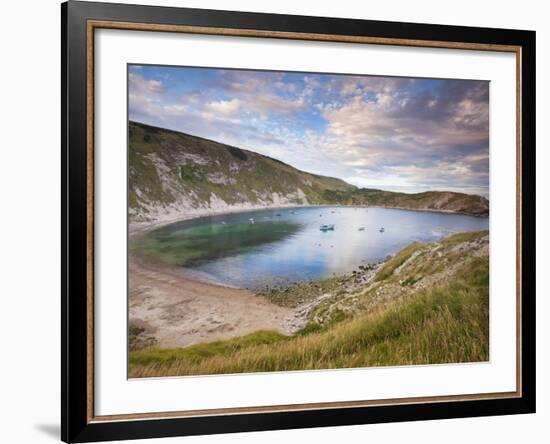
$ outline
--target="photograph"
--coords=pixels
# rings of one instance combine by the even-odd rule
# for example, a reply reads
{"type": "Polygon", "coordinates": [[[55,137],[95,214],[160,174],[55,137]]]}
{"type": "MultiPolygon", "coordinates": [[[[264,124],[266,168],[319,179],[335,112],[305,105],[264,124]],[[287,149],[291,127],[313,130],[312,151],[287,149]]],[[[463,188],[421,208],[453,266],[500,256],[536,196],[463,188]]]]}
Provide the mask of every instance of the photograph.
{"type": "MultiPolygon", "coordinates": [[[[484,429],[489,417],[505,416],[505,424],[527,424],[538,409],[536,253],[538,212],[536,210],[537,37],[531,15],[512,13],[508,22],[489,11],[472,16],[470,7],[454,11],[452,18],[426,8],[417,14],[353,14],[351,7],[285,11],[279,3],[273,11],[71,1],[61,4],[60,434],[65,443],[324,428],[318,441],[348,441],[339,433],[328,439],[324,432],[370,426],[369,431],[386,440],[387,424],[426,421],[422,437],[455,436],[461,442],[464,423],[477,424],[476,436],[519,440],[525,427],[484,429]],[[458,433],[436,430],[453,426],[458,433]]],[[[37,184],[29,182],[29,198],[20,201],[36,213],[13,221],[36,224],[37,184]]],[[[13,237],[23,264],[29,264],[20,237],[13,237]]],[[[44,162],[26,160],[12,165],[37,165],[51,172],[44,162]]],[[[406,431],[395,440],[410,439],[406,431]]]]}
{"type": "Polygon", "coordinates": [[[128,378],[135,378],[468,363],[489,361],[489,155],[489,80],[414,78],[357,74],[250,70],[226,68],[127,64],[128,145],[127,152],[128,278],[128,378]]]}

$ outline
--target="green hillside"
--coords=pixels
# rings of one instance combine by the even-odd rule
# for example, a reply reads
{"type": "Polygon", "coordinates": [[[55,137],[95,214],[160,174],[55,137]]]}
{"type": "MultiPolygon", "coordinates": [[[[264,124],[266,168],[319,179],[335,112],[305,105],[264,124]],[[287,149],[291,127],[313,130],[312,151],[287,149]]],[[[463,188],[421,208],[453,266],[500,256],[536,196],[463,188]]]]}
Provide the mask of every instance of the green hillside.
{"type": "Polygon", "coordinates": [[[432,191],[412,194],[386,191],[375,189],[362,188],[349,191],[331,190],[327,190],[324,195],[325,201],[346,205],[359,205],[422,210],[441,211],[446,211],[466,214],[478,216],[488,216],[489,212],[489,203],[487,199],[481,196],[445,191],[432,191]]]}
{"type": "Polygon", "coordinates": [[[154,221],[170,216],[177,217],[190,214],[199,215],[211,211],[243,210],[266,206],[328,204],[374,206],[393,208],[446,211],[482,216],[487,216],[489,211],[488,200],[483,197],[459,193],[438,191],[410,194],[370,189],[358,189],[340,179],[307,173],[275,159],[253,152],[191,135],[134,122],[129,122],[129,215],[132,222],[154,221]]]}
{"type": "Polygon", "coordinates": [[[356,188],[339,179],[306,173],[280,161],[252,152],[198,137],[133,122],[129,123],[129,209],[132,220],[143,220],[154,219],[164,213],[202,208],[220,208],[235,206],[267,206],[291,204],[320,204],[325,202],[324,194],[327,190],[346,193],[356,188]]]}

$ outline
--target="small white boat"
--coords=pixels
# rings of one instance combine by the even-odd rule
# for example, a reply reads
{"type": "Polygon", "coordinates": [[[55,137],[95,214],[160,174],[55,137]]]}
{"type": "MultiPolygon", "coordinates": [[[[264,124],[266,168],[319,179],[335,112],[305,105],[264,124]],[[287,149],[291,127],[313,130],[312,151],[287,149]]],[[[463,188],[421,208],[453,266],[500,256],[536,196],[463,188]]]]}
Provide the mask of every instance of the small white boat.
{"type": "Polygon", "coordinates": [[[250,223],[253,224],[254,224],[255,220],[254,222],[254,218],[249,218],[250,223]]]}
{"type": "Polygon", "coordinates": [[[222,221],[221,224],[224,225],[227,223],[224,221],[222,221]]]}
{"type": "Polygon", "coordinates": [[[320,226],[320,231],[326,232],[327,231],[334,231],[334,224],[326,225],[328,224],[324,224],[320,226]]]}

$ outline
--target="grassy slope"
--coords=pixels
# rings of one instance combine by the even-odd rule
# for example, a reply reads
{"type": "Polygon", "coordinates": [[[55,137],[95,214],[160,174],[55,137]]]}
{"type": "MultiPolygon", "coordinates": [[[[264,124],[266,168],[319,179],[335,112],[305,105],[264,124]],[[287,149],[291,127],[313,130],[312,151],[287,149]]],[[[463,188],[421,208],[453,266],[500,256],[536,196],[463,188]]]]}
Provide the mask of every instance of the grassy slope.
{"type": "Polygon", "coordinates": [[[257,204],[273,202],[273,192],[286,199],[291,203],[323,203],[322,195],[327,189],[345,192],[356,188],[338,179],[310,174],[296,169],[284,163],[262,155],[190,135],[133,122],[129,123],[129,204],[131,214],[146,214],[148,206],[162,206],[176,203],[179,197],[184,196],[191,207],[208,205],[213,194],[230,205],[245,203],[257,204]]]}
{"type": "MultiPolygon", "coordinates": [[[[454,235],[437,244],[413,244],[395,256],[382,267],[369,287],[363,289],[360,284],[352,287],[353,297],[347,299],[340,293],[337,299],[355,301],[354,310],[347,311],[338,309],[325,323],[312,322],[294,336],[288,337],[275,332],[257,332],[244,337],[176,349],[134,351],[130,353],[130,376],[134,377],[275,371],[457,362],[488,361],[488,283],[489,277],[488,258],[486,254],[470,254],[486,242],[487,231],[454,235]],[[428,280],[434,276],[446,276],[438,281],[428,280]],[[393,293],[399,293],[399,297],[386,297],[393,293]]],[[[301,295],[307,298],[307,287],[312,292],[318,291],[315,283],[308,287],[300,286],[301,295]]],[[[313,318],[318,320],[319,311],[312,311],[313,318]]],[[[340,282],[344,288],[350,282],[340,282]]]]}
{"type": "Polygon", "coordinates": [[[363,188],[361,189],[347,191],[333,190],[327,190],[324,196],[326,200],[347,205],[363,205],[422,210],[450,211],[479,216],[488,216],[489,212],[489,203],[487,199],[481,196],[452,192],[446,192],[434,191],[418,193],[402,193],[363,188]]]}
{"type": "Polygon", "coordinates": [[[339,179],[307,173],[282,162],[259,154],[198,137],[133,122],[129,122],[129,209],[132,220],[149,220],[152,212],[172,207],[181,211],[189,208],[208,207],[214,195],[229,205],[249,204],[256,205],[268,205],[277,203],[279,198],[285,203],[296,204],[326,204],[363,205],[452,211],[483,216],[488,215],[488,201],[484,197],[448,192],[430,192],[410,194],[367,189],[359,189],[339,179]]]}

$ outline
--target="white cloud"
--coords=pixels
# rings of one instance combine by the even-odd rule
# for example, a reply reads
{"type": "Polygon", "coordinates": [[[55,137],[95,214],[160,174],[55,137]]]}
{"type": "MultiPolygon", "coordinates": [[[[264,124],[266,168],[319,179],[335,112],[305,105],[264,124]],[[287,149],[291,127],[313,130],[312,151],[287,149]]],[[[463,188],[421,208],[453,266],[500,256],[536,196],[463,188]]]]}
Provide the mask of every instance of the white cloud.
{"type": "Polygon", "coordinates": [[[132,94],[139,95],[156,96],[160,95],[164,93],[164,89],[162,81],[153,79],[151,80],[146,80],[140,75],[136,73],[129,73],[128,77],[129,83],[129,89],[132,94]]]}
{"type": "Polygon", "coordinates": [[[207,103],[204,108],[206,112],[216,113],[220,114],[224,116],[232,116],[238,114],[240,107],[241,103],[237,98],[230,100],[223,100],[211,102],[207,103]]]}
{"type": "Polygon", "coordinates": [[[179,96],[170,95],[168,86],[159,80],[146,80],[139,72],[129,74],[130,118],[198,135],[266,154],[311,172],[341,177],[359,186],[402,187],[433,189],[459,189],[488,188],[488,86],[482,82],[442,81],[439,88],[415,89],[417,82],[413,79],[351,76],[330,76],[323,79],[315,75],[299,76],[300,82],[286,82],[281,72],[219,71],[198,89],[179,96]],[[301,119],[301,110],[323,119],[317,127],[308,127],[301,119]]]}

